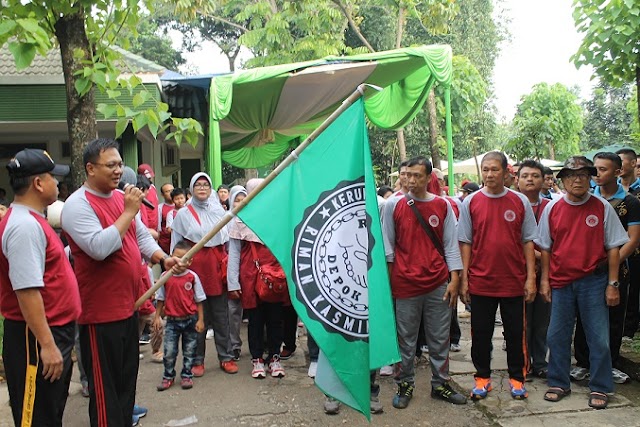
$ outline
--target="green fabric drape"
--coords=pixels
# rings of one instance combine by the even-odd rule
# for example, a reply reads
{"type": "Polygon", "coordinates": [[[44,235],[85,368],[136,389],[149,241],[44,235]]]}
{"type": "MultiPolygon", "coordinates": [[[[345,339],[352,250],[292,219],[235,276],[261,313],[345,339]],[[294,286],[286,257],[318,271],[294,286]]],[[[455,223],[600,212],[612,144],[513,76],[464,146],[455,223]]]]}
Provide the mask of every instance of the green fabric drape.
{"type": "MultiPolygon", "coordinates": [[[[380,92],[370,91],[366,93],[365,106],[366,115],[373,124],[384,129],[400,129],[407,125],[422,108],[431,87],[436,82],[449,86],[452,78],[452,55],[450,46],[423,46],[344,57],[330,56],[319,60],[252,69],[229,75],[214,77],[211,82],[210,101],[211,120],[220,122],[220,131],[216,136],[211,132],[209,149],[219,148],[222,152],[222,159],[235,166],[243,168],[257,168],[274,162],[286,151],[292,140],[301,135],[309,133],[333,111],[338,107],[339,103],[327,107],[323,112],[285,129],[271,129],[270,122],[278,110],[279,96],[289,77],[300,71],[320,65],[362,62],[376,63],[376,69],[362,82],[382,87],[380,92]]],[[[322,83],[320,75],[318,85],[322,83]]],[[[212,176],[217,175],[211,169],[212,176]]],[[[315,102],[309,99],[304,102],[315,102]]]]}

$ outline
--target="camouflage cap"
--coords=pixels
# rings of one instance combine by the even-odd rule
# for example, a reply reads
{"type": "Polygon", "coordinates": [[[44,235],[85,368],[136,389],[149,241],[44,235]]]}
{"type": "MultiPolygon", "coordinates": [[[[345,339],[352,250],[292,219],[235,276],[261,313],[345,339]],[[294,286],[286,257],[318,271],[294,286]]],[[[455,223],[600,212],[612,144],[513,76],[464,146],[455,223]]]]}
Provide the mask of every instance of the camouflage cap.
{"type": "Polygon", "coordinates": [[[587,169],[589,173],[593,176],[597,175],[597,171],[593,164],[589,159],[584,156],[572,156],[567,159],[564,164],[563,168],[557,173],[557,178],[562,178],[571,172],[584,169],[587,169]]]}

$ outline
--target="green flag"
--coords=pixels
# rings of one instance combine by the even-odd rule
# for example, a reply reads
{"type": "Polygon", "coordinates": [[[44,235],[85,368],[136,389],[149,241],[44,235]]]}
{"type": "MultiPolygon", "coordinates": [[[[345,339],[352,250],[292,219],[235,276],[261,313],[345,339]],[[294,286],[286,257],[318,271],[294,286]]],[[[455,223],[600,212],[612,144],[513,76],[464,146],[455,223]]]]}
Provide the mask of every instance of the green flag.
{"type": "Polygon", "coordinates": [[[281,264],[287,276],[292,303],[321,350],[316,382],[322,391],[370,417],[370,370],[399,361],[394,316],[377,203],[377,197],[364,114],[364,101],[360,98],[343,113],[281,173],[241,211],[238,215],[266,244],[281,264]]]}

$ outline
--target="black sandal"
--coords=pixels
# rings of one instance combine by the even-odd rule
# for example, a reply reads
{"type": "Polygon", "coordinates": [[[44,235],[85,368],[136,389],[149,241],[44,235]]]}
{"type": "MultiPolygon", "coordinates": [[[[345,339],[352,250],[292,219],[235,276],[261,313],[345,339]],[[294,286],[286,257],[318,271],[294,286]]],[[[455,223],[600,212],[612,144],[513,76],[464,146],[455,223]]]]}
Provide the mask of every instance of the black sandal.
{"type": "Polygon", "coordinates": [[[592,391],[589,395],[589,399],[588,404],[591,407],[595,409],[604,409],[607,407],[608,403],[608,399],[609,399],[606,393],[592,391]],[[601,400],[605,403],[601,404],[595,404],[594,401],[596,400],[601,400]]]}
{"type": "Polygon", "coordinates": [[[560,387],[550,387],[547,391],[544,396],[544,400],[552,402],[558,402],[567,396],[571,394],[571,389],[564,389],[560,387]],[[555,394],[555,397],[550,396],[555,394]]]}

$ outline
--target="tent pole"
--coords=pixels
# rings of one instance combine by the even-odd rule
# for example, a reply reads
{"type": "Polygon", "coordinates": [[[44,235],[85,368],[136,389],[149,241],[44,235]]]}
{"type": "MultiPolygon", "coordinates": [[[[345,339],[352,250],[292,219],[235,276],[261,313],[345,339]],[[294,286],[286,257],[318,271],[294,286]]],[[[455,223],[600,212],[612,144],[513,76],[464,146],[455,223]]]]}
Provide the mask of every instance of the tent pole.
{"type": "Polygon", "coordinates": [[[448,169],[448,176],[449,196],[455,196],[454,185],[453,155],[452,132],[451,103],[450,87],[448,84],[445,88],[445,102],[446,124],[447,151],[448,169]]]}
{"type": "Polygon", "coordinates": [[[214,189],[217,189],[218,186],[222,184],[222,171],[221,158],[222,154],[219,121],[210,118],[208,137],[208,143],[205,150],[205,168],[212,180],[214,189]]]}
{"type": "MultiPolygon", "coordinates": [[[[345,99],[339,108],[337,109],[316,129],[267,176],[252,192],[248,194],[238,206],[227,212],[215,226],[196,244],[181,258],[182,262],[187,262],[192,259],[195,254],[202,249],[207,242],[211,239],[239,213],[244,207],[285,169],[298,158],[301,153],[328,127],[345,111],[357,100],[364,95],[364,91],[369,84],[361,84],[349,97],[345,99]]],[[[135,306],[136,310],[160,288],[165,284],[169,277],[173,275],[172,271],[168,270],[166,274],[162,275],[159,280],[136,301],[135,306]]],[[[216,129],[218,128],[217,121],[215,121],[216,129]]],[[[208,152],[212,151],[210,146],[208,152]]],[[[209,133],[211,136],[211,129],[209,133]]]]}

